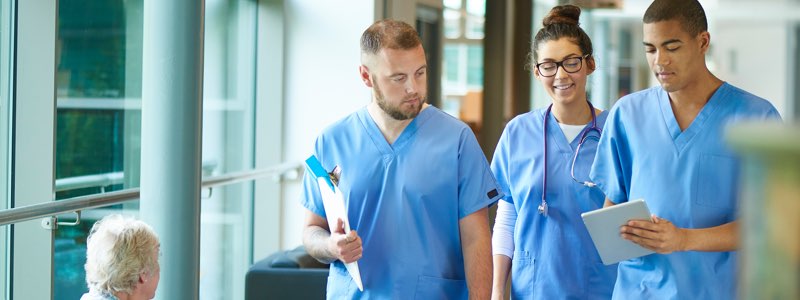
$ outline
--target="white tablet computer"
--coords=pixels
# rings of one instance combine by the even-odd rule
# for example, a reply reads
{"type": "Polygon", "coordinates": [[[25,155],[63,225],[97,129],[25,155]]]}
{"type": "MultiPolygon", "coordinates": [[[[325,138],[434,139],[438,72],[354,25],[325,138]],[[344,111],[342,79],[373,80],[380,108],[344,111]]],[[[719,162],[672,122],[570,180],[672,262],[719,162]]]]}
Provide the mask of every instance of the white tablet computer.
{"type": "Polygon", "coordinates": [[[646,204],[642,198],[608,207],[599,209],[581,214],[583,220],[597,249],[602,261],[606,266],[621,261],[654,253],[654,251],[644,248],[630,241],[623,239],[620,235],[620,227],[630,220],[650,220],[650,213],[646,204]]]}

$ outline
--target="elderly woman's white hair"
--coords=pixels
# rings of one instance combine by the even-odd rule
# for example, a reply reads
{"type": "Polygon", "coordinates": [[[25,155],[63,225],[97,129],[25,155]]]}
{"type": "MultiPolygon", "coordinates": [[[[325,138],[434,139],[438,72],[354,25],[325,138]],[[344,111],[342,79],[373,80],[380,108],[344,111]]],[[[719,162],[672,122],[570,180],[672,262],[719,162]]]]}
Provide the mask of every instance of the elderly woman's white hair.
{"type": "Polygon", "coordinates": [[[94,224],[87,241],[87,261],[85,265],[86,281],[90,290],[109,293],[121,292],[130,293],[136,286],[141,274],[152,274],[158,267],[158,259],[154,252],[159,250],[159,241],[157,235],[150,226],[141,221],[119,215],[109,215],[94,224]]]}

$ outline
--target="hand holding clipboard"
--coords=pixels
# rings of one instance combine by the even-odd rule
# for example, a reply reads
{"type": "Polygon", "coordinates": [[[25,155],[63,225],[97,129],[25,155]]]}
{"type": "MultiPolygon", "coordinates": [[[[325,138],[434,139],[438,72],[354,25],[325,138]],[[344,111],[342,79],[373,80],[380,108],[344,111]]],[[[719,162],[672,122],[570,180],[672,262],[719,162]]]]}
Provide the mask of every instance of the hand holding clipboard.
{"type": "MultiPolygon", "coordinates": [[[[347,234],[349,239],[351,230],[342,194],[338,187],[338,179],[341,173],[341,169],[337,167],[332,174],[329,174],[314,155],[313,155],[306,160],[306,165],[308,169],[316,178],[322,199],[328,225],[332,234],[347,234]]],[[[359,290],[363,291],[363,286],[357,261],[344,264],[346,268],[356,284],[359,290]]]]}

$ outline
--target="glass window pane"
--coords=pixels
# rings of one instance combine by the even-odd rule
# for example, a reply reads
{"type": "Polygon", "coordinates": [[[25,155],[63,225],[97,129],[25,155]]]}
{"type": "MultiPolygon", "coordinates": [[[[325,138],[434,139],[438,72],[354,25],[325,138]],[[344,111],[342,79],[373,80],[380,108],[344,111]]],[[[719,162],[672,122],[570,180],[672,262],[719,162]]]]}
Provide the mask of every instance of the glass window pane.
{"type": "Polygon", "coordinates": [[[63,1],[58,5],[57,84],[56,177],[57,199],[61,199],[106,191],[138,186],[140,123],[141,65],[141,7],[133,9],[137,4],[141,6],[141,0],[135,1],[114,0],[110,1],[93,0],[89,1],[63,1]],[[76,180],[83,182],[84,189],[65,189],[63,184],[76,180]],[[101,177],[118,175],[111,185],[101,177]]]}
{"type": "Polygon", "coordinates": [[[250,219],[248,215],[251,210],[252,185],[249,181],[215,188],[210,197],[204,192],[201,201],[201,233],[200,246],[201,250],[200,267],[200,291],[201,299],[244,299],[245,276],[250,265],[251,249],[250,219]]]}
{"type": "Polygon", "coordinates": [[[444,9],[444,32],[446,38],[457,38],[461,36],[461,14],[458,10],[448,9],[444,9]]]}
{"type": "MultiPolygon", "coordinates": [[[[60,1],[57,10],[56,73],[57,108],[56,123],[55,183],[57,200],[139,186],[140,125],[141,111],[142,0],[88,0],[84,1],[60,1]]],[[[107,214],[124,210],[126,214],[137,214],[138,203],[130,202],[102,209],[83,211],[79,226],[61,226],[55,231],[54,268],[54,299],[78,299],[87,289],[85,282],[85,240],[93,223],[107,214]]],[[[74,215],[59,216],[59,221],[74,221],[74,215]]]]}
{"type": "Polygon", "coordinates": [[[482,89],[483,83],[483,45],[469,45],[467,53],[467,82],[471,89],[477,88],[482,89]]]}
{"type": "Polygon", "coordinates": [[[485,30],[484,29],[484,24],[485,20],[483,16],[468,15],[466,21],[466,37],[470,39],[483,39],[485,30]]]}
{"type": "MultiPolygon", "coordinates": [[[[204,59],[203,120],[202,160],[204,177],[254,169],[254,156],[255,52],[255,1],[229,1],[213,0],[206,2],[204,59]]],[[[200,294],[205,299],[244,299],[244,279],[250,263],[252,245],[251,236],[251,214],[253,203],[252,183],[247,182],[203,191],[201,202],[201,248],[203,252],[200,259],[200,294]]]]}
{"type": "Polygon", "coordinates": [[[462,102],[461,97],[455,96],[449,96],[444,98],[442,110],[447,113],[454,117],[458,118],[460,117],[461,103],[462,102]]]}
{"type": "Polygon", "coordinates": [[[457,10],[461,8],[462,0],[444,0],[444,6],[447,8],[455,9],[457,10]]]}
{"type": "Polygon", "coordinates": [[[485,9],[486,5],[485,0],[467,0],[467,14],[483,17],[485,14],[485,9]]]}
{"type": "Polygon", "coordinates": [[[447,85],[457,84],[459,81],[459,75],[460,47],[458,44],[446,44],[444,47],[444,53],[443,57],[444,61],[444,89],[447,90],[447,85]]]}

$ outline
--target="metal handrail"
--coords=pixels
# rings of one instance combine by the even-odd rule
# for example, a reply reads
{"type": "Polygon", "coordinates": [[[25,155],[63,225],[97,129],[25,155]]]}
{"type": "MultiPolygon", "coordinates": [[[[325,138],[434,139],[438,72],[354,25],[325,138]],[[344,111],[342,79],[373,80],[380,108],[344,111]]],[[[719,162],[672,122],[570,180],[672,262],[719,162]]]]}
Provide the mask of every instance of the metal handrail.
{"type": "MultiPolygon", "coordinates": [[[[105,192],[105,188],[109,186],[121,184],[125,182],[125,173],[120,171],[118,172],[113,172],[62,178],[55,179],[55,192],[62,192],[77,189],[98,187],[101,189],[101,193],[105,192]]],[[[216,160],[208,160],[202,162],[203,174],[209,174],[218,167],[216,160]]]]}
{"type": "Polygon", "coordinates": [[[201,183],[202,188],[209,188],[217,186],[221,186],[265,177],[272,173],[275,177],[276,181],[282,179],[296,179],[303,173],[303,164],[296,162],[290,162],[263,169],[256,169],[237,172],[231,172],[226,174],[204,178],[201,183]]]}
{"type": "Polygon", "coordinates": [[[104,187],[124,183],[124,172],[111,172],[109,173],[88,175],[65,178],[55,180],[55,192],[65,191],[83,188],[96,187],[104,187]]]}
{"type": "Polygon", "coordinates": [[[112,205],[137,199],[139,198],[140,192],[139,188],[133,188],[105,193],[82,196],[61,200],[35,204],[17,208],[8,209],[0,211],[0,226],[30,220],[61,214],[74,212],[82,210],[112,205]]]}
{"type": "MultiPolygon", "coordinates": [[[[87,209],[108,206],[138,199],[140,195],[140,188],[132,188],[123,190],[105,193],[82,196],[61,200],[42,203],[16,208],[8,209],[0,211],[0,226],[56,215],[81,211],[87,209]]],[[[301,163],[286,163],[272,167],[231,173],[203,178],[201,188],[208,188],[253,180],[273,175],[279,178],[285,177],[297,178],[303,169],[301,163]]]]}

